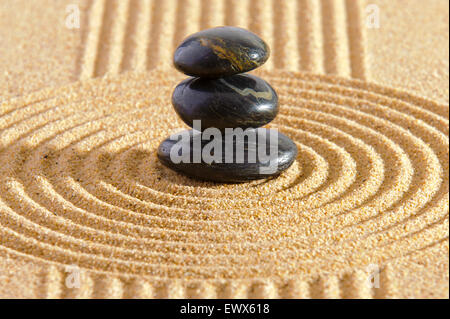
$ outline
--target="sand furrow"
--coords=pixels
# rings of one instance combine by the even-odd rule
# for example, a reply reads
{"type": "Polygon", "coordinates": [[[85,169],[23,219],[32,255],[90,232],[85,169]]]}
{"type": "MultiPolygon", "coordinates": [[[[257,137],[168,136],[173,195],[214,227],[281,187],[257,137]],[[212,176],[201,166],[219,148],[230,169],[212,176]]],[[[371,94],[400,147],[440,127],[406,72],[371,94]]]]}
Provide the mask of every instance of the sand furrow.
{"type": "Polygon", "coordinates": [[[143,70],[147,69],[149,65],[149,61],[148,57],[151,50],[151,33],[153,20],[152,19],[152,12],[154,4],[154,0],[139,0],[139,6],[134,10],[139,10],[139,14],[136,21],[131,23],[136,23],[135,34],[130,34],[127,36],[135,38],[136,45],[135,52],[135,61],[134,70],[143,70]]]}
{"type": "Polygon", "coordinates": [[[201,0],[187,0],[185,1],[179,1],[177,5],[175,34],[173,40],[173,48],[175,48],[180,44],[183,39],[189,35],[198,31],[200,27],[200,10],[198,10],[201,0]]]}
{"type": "Polygon", "coordinates": [[[248,29],[249,17],[254,3],[249,0],[230,0],[225,2],[225,20],[224,25],[230,25],[248,29]]]}
{"type": "Polygon", "coordinates": [[[374,298],[374,291],[376,290],[377,282],[372,282],[370,278],[378,275],[376,273],[372,273],[366,269],[364,270],[358,270],[353,273],[349,274],[344,274],[341,279],[340,283],[341,297],[347,299],[369,299],[374,298]]]}
{"type": "Polygon", "coordinates": [[[310,291],[310,286],[307,280],[298,279],[292,279],[288,280],[280,286],[279,297],[285,299],[307,299],[311,298],[310,291]]]}
{"type": "Polygon", "coordinates": [[[365,47],[365,33],[366,27],[362,23],[362,16],[363,14],[362,7],[364,7],[364,0],[346,0],[346,7],[349,47],[351,74],[352,78],[367,79],[367,74],[365,47]]]}
{"type": "Polygon", "coordinates": [[[115,34],[117,28],[116,17],[119,13],[118,12],[118,1],[108,1],[104,0],[102,5],[103,7],[103,14],[101,20],[101,27],[99,33],[93,72],[93,77],[101,76],[105,74],[111,70],[109,69],[113,64],[111,53],[115,44],[114,39],[115,34]]]}
{"type": "Polygon", "coordinates": [[[114,23],[113,30],[111,36],[112,37],[110,47],[109,49],[110,53],[110,59],[109,63],[108,72],[115,74],[122,72],[122,65],[124,60],[126,56],[125,52],[131,51],[132,47],[127,47],[127,43],[128,45],[130,36],[128,32],[128,23],[131,12],[131,0],[122,0],[117,2],[117,6],[116,13],[114,19],[114,23]]]}
{"type": "Polygon", "coordinates": [[[273,1],[274,33],[274,43],[271,47],[273,51],[272,59],[275,68],[280,69],[292,70],[293,71],[298,70],[299,64],[298,37],[298,32],[289,32],[289,30],[298,30],[298,22],[296,14],[297,10],[297,2],[293,1],[273,1]]]}
{"type": "Polygon", "coordinates": [[[255,280],[254,282],[249,285],[247,293],[247,298],[263,299],[269,299],[278,298],[278,293],[276,283],[275,283],[271,280],[255,280]]]}
{"type": "Polygon", "coordinates": [[[137,22],[141,13],[143,1],[137,0],[130,0],[124,3],[128,5],[124,10],[126,15],[126,20],[123,22],[126,24],[121,31],[122,40],[120,51],[117,51],[118,57],[120,56],[121,60],[119,64],[118,70],[123,71],[127,71],[132,69],[136,66],[137,54],[138,40],[136,36],[137,32],[138,24],[137,22]]]}
{"type": "Polygon", "coordinates": [[[316,299],[335,299],[340,298],[339,279],[337,276],[322,276],[310,283],[310,292],[311,298],[316,299]]]}
{"type": "Polygon", "coordinates": [[[201,18],[200,23],[200,29],[205,29],[214,27],[219,26],[223,26],[225,22],[225,2],[227,1],[221,0],[217,0],[211,1],[205,0],[201,0],[200,14],[201,18]]]}
{"type": "Polygon", "coordinates": [[[115,299],[119,299],[124,297],[124,283],[120,279],[116,277],[102,276],[98,276],[98,277],[94,284],[93,294],[92,298],[106,299],[104,298],[115,299]]]}
{"type": "Polygon", "coordinates": [[[123,297],[127,299],[153,299],[155,296],[155,287],[145,278],[132,278],[125,284],[123,297]]]}
{"type": "Polygon", "coordinates": [[[346,19],[346,8],[344,0],[322,0],[322,30],[323,46],[324,56],[323,54],[325,72],[331,74],[337,74],[343,76],[350,76],[350,60],[346,19]]]}
{"type": "Polygon", "coordinates": [[[297,13],[298,29],[298,43],[300,59],[300,70],[320,74],[324,72],[323,43],[322,36],[321,7],[320,2],[312,0],[299,0],[298,3],[297,13]]]}
{"type": "Polygon", "coordinates": [[[155,3],[152,14],[152,28],[148,60],[149,58],[149,69],[157,67],[168,68],[172,67],[172,61],[171,57],[175,48],[174,45],[175,25],[176,13],[176,9],[179,4],[177,1],[156,0],[155,3]]]}
{"type": "Polygon", "coordinates": [[[106,4],[106,0],[92,0],[92,4],[89,8],[89,15],[88,22],[85,27],[89,30],[87,34],[86,41],[84,45],[84,50],[82,60],[82,65],[80,73],[80,79],[86,79],[95,76],[95,73],[98,50],[100,45],[100,38],[102,30],[103,18],[104,13],[106,4]]]}
{"type": "MultiPolygon", "coordinates": [[[[251,3],[253,4],[250,11],[250,20],[249,29],[259,35],[268,45],[271,51],[272,56],[275,49],[276,51],[275,44],[274,33],[275,26],[273,25],[274,17],[274,13],[272,9],[274,0],[262,0],[251,3]]],[[[273,69],[274,64],[273,59],[269,58],[266,62],[263,67],[264,69],[269,70],[273,69]]]]}
{"type": "Polygon", "coordinates": [[[57,267],[52,265],[48,267],[44,273],[42,273],[43,284],[42,287],[44,288],[40,297],[50,299],[56,299],[61,298],[63,289],[62,289],[64,278],[63,274],[61,273],[57,267]]]}

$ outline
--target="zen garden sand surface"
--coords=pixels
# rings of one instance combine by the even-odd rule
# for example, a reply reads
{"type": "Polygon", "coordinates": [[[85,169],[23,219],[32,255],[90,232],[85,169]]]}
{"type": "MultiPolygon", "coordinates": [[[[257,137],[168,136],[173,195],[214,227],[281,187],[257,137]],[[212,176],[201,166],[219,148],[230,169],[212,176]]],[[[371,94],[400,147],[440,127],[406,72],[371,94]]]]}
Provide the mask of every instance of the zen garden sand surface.
{"type": "Polygon", "coordinates": [[[5,0],[0,2],[0,219],[0,297],[39,298],[231,298],[448,298],[449,127],[448,116],[448,1],[369,1],[379,9],[380,28],[369,28],[366,22],[368,1],[340,0],[256,0],[121,0],[51,1],[5,0]],[[174,87],[185,77],[172,66],[173,51],[186,35],[221,24],[243,27],[259,35],[271,47],[271,58],[261,67],[251,73],[268,81],[278,94],[280,113],[267,127],[277,128],[293,140],[299,150],[295,163],[277,178],[238,184],[218,184],[190,179],[163,166],[156,157],[157,145],[170,134],[187,127],[175,113],[169,101],[174,87]],[[81,12],[80,29],[69,29],[65,24],[67,4],[78,3],[81,12]],[[67,287],[67,278],[73,267],[80,267],[80,288],[67,287]],[[379,288],[369,286],[366,280],[378,270],[379,288]]]}

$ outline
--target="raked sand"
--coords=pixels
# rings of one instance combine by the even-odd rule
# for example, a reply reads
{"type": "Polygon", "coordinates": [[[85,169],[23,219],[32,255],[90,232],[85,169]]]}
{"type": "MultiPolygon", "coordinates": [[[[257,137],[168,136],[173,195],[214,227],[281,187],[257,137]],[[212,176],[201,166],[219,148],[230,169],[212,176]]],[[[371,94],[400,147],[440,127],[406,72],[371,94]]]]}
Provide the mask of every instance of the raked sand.
{"type": "Polygon", "coordinates": [[[448,118],[448,1],[370,1],[379,7],[380,29],[366,28],[366,2],[349,0],[251,1],[156,0],[80,1],[81,29],[70,30],[65,27],[66,5],[75,1],[6,1],[0,4],[0,244],[0,297],[105,298],[137,297],[388,298],[448,298],[449,127],[448,118]],[[236,25],[251,29],[267,41],[273,52],[269,62],[254,73],[267,80],[278,91],[281,112],[272,124],[295,141],[300,152],[294,165],[278,178],[233,185],[225,185],[196,181],[172,172],[158,162],[155,150],[162,139],[183,126],[169,103],[174,86],[184,77],[171,66],[172,51],[185,35],[215,25],[236,25]],[[81,270],[80,289],[66,286],[71,264],[81,270]],[[376,278],[379,288],[366,284],[369,276],[376,278]]]}

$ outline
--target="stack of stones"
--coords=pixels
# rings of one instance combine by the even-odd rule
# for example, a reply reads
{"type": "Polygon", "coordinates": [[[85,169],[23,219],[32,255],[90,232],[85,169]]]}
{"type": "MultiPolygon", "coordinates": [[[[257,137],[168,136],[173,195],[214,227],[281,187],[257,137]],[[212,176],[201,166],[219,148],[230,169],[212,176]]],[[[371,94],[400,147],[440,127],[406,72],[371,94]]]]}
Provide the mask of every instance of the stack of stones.
{"type": "Polygon", "coordinates": [[[195,129],[182,132],[163,141],[158,150],[158,158],[166,166],[178,172],[194,178],[219,182],[241,182],[269,177],[278,175],[292,164],[297,154],[297,147],[288,137],[279,132],[260,127],[272,121],[278,113],[278,98],[276,92],[266,81],[253,75],[243,74],[262,65],[269,58],[269,49],[266,43],[252,32],[236,27],[218,27],[195,33],[184,40],[174,53],[174,64],[177,69],[191,77],[178,84],[173,93],[172,102],[176,112],[186,124],[195,129]],[[247,137],[243,139],[226,135],[237,129],[249,134],[253,132],[259,138],[255,139],[247,137]],[[264,169],[268,164],[267,156],[264,162],[259,154],[269,154],[275,148],[275,156],[270,156],[272,169],[264,169]],[[243,158],[237,155],[239,146],[244,153],[243,158]],[[261,133],[266,134],[265,138],[260,139],[261,133]],[[203,154],[213,155],[208,157],[203,154]]]}

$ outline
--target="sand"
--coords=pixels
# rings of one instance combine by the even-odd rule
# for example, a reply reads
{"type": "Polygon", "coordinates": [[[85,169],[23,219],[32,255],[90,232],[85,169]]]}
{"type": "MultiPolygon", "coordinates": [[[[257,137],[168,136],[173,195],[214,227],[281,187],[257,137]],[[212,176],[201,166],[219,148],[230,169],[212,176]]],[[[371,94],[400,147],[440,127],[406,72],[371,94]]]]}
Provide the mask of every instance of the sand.
{"type": "Polygon", "coordinates": [[[184,1],[166,0],[80,1],[81,29],[69,30],[64,25],[66,2],[45,0],[36,3],[7,0],[0,3],[0,57],[0,103],[0,297],[57,298],[220,297],[313,298],[448,298],[449,127],[448,120],[448,1],[407,1],[373,1],[380,9],[380,29],[368,29],[365,25],[365,1],[272,1],[184,1]],[[222,24],[246,27],[264,37],[273,51],[268,63],[254,72],[271,83],[280,96],[280,114],[271,125],[295,140],[300,153],[292,167],[276,179],[233,185],[225,185],[196,181],[174,173],[158,162],[155,151],[160,141],[170,133],[184,127],[170,105],[171,90],[184,77],[171,66],[172,51],[184,36],[200,29],[222,24]],[[80,268],[80,288],[68,287],[69,264],[80,268]],[[366,282],[372,276],[379,284],[376,288],[366,282]]]}

